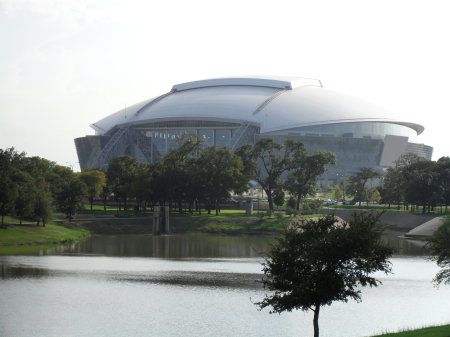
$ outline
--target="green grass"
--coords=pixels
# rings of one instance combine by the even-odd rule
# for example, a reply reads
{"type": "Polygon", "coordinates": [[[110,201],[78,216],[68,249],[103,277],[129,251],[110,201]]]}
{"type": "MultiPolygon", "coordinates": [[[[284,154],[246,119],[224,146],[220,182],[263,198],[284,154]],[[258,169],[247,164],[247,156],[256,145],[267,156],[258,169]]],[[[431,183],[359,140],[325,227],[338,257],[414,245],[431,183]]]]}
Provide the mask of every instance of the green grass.
{"type": "Polygon", "coordinates": [[[380,336],[387,337],[450,337],[450,325],[444,325],[446,326],[431,327],[414,330],[395,333],[391,333],[379,335],[373,337],[382,337],[380,336]]]}
{"type": "MultiPolygon", "coordinates": [[[[273,234],[282,233],[293,218],[285,216],[284,212],[276,212],[272,217],[268,217],[265,211],[257,212],[253,215],[248,215],[242,210],[222,210],[217,217],[214,212],[207,214],[205,210],[200,214],[181,214],[174,212],[170,214],[170,231],[173,233],[190,233],[194,232],[222,234],[273,234]]],[[[151,233],[153,220],[151,216],[147,214],[144,216],[132,216],[123,218],[117,216],[108,218],[102,217],[87,219],[73,222],[76,226],[86,228],[97,234],[128,234],[151,233]]],[[[314,215],[301,216],[304,218],[318,216],[314,215]]]]}
{"type": "Polygon", "coordinates": [[[52,222],[47,223],[45,227],[39,226],[38,228],[34,223],[24,222],[21,226],[18,220],[10,217],[5,217],[5,224],[9,224],[4,228],[0,228],[0,255],[4,255],[36,252],[44,246],[50,246],[55,244],[59,244],[77,241],[89,235],[89,231],[82,229],[60,223],[52,222]]]}
{"type": "MultiPolygon", "coordinates": [[[[265,216],[265,212],[258,213],[254,215],[248,215],[243,211],[221,211],[220,216],[206,214],[198,215],[182,215],[172,214],[170,220],[171,226],[173,226],[176,232],[182,233],[185,232],[202,232],[213,233],[236,234],[265,233],[269,234],[278,233],[282,233],[291,222],[292,218],[284,215],[284,211],[269,217],[265,216]]],[[[313,217],[319,215],[309,215],[304,217],[313,217]]]]}
{"type": "MultiPolygon", "coordinates": [[[[364,201],[359,208],[359,203],[352,205],[340,205],[342,204],[334,205],[324,205],[323,208],[335,209],[346,210],[368,210],[381,211],[398,212],[411,213],[411,207],[407,208],[402,206],[398,209],[397,205],[391,204],[390,208],[385,204],[371,204],[370,203],[368,207],[364,201]]],[[[431,213],[422,213],[422,207],[417,207],[416,210],[411,214],[420,215],[436,215],[441,216],[439,215],[444,215],[444,208],[439,206],[434,209],[431,213]]]]}

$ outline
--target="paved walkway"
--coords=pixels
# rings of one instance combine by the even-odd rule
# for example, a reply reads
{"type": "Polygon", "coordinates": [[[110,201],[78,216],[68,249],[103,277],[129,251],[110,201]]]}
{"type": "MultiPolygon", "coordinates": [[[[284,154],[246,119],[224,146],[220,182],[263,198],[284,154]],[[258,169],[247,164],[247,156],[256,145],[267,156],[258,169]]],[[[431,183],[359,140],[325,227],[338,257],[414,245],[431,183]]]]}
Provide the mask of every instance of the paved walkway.
{"type": "Polygon", "coordinates": [[[406,233],[405,232],[405,237],[411,237],[409,238],[418,237],[427,237],[432,236],[437,229],[443,224],[443,220],[441,218],[437,217],[436,217],[422,224],[406,233]]]}

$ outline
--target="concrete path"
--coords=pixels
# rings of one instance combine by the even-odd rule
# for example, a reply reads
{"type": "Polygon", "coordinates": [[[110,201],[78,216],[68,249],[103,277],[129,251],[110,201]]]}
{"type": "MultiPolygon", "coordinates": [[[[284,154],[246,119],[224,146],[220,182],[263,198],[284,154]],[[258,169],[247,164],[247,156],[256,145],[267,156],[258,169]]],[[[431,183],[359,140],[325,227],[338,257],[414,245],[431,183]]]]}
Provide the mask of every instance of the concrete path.
{"type": "Polygon", "coordinates": [[[405,237],[415,238],[418,237],[427,237],[432,236],[437,229],[443,224],[443,220],[441,218],[437,217],[436,217],[422,224],[406,233],[405,232],[405,237]]]}

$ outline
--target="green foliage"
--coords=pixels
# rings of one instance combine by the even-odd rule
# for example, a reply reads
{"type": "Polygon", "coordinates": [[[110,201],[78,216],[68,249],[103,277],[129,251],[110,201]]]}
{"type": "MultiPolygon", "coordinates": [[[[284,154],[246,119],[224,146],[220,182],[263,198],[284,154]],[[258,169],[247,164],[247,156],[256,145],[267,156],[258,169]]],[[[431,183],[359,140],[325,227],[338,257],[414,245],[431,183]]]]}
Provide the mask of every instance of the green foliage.
{"type": "Polygon", "coordinates": [[[336,158],[333,153],[326,151],[316,151],[311,154],[307,154],[305,151],[298,153],[293,163],[293,168],[289,173],[288,177],[285,183],[285,187],[292,195],[296,197],[296,208],[298,211],[301,199],[315,192],[319,177],[326,171],[328,165],[335,164],[336,158]]]}
{"type": "Polygon", "coordinates": [[[100,170],[90,170],[79,173],[78,177],[86,186],[86,191],[89,199],[91,210],[92,212],[93,202],[94,198],[100,196],[103,190],[106,185],[106,176],[104,172],[100,170]]]}
{"type": "Polygon", "coordinates": [[[399,204],[404,203],[418,206],[422,206],[422,212],[430,212],[431,208],[439,204],[447,206],[450,201],[450,157],[442,157],[437,162],[433,161],[427,161],[415,155],[407,154],[400,157],[395,163],[394,167],[388,169],[382,180],[381,186],[379,189],[383,203],[395,203],[399,204]]]}
{"type": "Polygon", "coordinates": [[[284,173],[294,168],[295,164],[302,158],[305,152],[303,143],[289,140],[283,144],[279,144],[270,139],[259,139],[254,146],[246,146],[238,150],[238,153],[246,164],[247,169],[251,177],[257,181],[265,191],[268,199],[270,212],[273,212],[274,207],[273,196],[275,190],[282,190],[283,184],[281,178],[284,173]]]}
{"type": "Polygon", "coordinates": [[[354,175],[349,177],[349,183],[346,190],[349,194],[354,196],[354,201],[359,202],[359,206],[361,206],[361,202],[369,202],[370,190],[367,186],[367,183],[375,178],[380,177],[380,174],[374,170],[370,168],[362,168],[354,175]]]}
{"type": "Polygon", "coordinates": [[[89,233],[87,230],[69,227],[59,224],[53,222],[49,222],[46,227],[37,227],[30,223],[25,223],[19,225],[20,220],[8,217],[5,218],[9,225],[8,228],[2,230],[0,238],[0,255],[6,254],[23,253],[30,253],[35,252],[40,249],[42,245],[58,244],[70,242],[86,237],[89,233]],[[33,248],[24,250],[22,247],[33,245],[33,248]],[[21,249],[16,248],[21,247],[21,249]]]}
{"type": "Polygon", "coordinates": [[[86,195],[86,185],[80,180],[74,176],[64,183],[60,188],[55,201],[58,209],[66,215],[70,219],[75,215],[77,211],[83,208],[83,200],[86,195]]]}
{"type": "Polygon", "coordinates": [[[290,196],[287,201],[287,208],[294,209],[296,209],[296,200],[291,196],[290,196]]]}
{"type": "Polygon", "coordinates": [[[273,196],[273,203],[277,206],[279,207],[283,205],[284,203],[285,198],[285,194],[283,190],[280,188],[275,190],[274,189],[273,196]]]}
{"type": "Polygon", "coordinates": [[[109,164],[107,171],[107,178],[108,184],[117,199],[124,202],[124,209],[127,210],[127,202],[129,198],[133,195],[133,183],[135,180],[138,167],[138,162],[134,157],[128,156],[120,156],[112,159],[109,164]]]}
{"type": "Polygon", "coordinates": [[[321,306],[328,305],[335,301],[347,302],[348,299],[361,300],[361,286],[368,286],[373,287],[382,283],[370,275],[378,270],[389,274],[391,270],[388,259],[392,253],[391,249],[384,246],[380,240],[382,230],[378,224],[378,218],[369,214],[355,214],[351,222],[338,224],[333,216],[328,216],[317,220],[297,221],[291,224],[284,235],[272,249],[265,261],[263,270],[265,275],[263,282],[264,286],[273,292],[265,297],[261,302],[256,303],[260,308],[271,307],[271,313],[278,313],[300,309],[306,311],[311,309],[314,313],[314,325],[315,337],[319,336],[318,316],[321,306]]]}
{"type": "Polygon", "coordinates": [[[208,205],[214,205],[217,216],[219,212],[219,204],[230,195],[230,191],[233,190],[240,193],[247,184],[245,177],[242,173],[243,168],[243,164],[239,157],[225,148],[217,148],[213,146],[202,150],[198,159],[197,168],[197,172],[201,178],[201,182],[203,189],[202,194],[208,205]]]}
{"type": "Polygon", "coordinates": [[[442,268],[434,278],[435,283],[438,284],[442,283],[450,285],[450,219],[447,219],[441,227],[436,231],[431,239],[430,238],[429,245],[433,260],[435,260],[438,266],[442,268]]]}

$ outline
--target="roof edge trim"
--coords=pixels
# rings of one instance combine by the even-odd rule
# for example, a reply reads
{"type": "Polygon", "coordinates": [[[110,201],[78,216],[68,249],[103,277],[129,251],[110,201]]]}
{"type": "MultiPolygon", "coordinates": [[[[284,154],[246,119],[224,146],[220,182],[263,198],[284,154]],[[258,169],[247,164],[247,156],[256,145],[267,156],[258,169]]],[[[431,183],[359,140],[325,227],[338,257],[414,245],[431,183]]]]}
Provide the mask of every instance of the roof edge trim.
{"type": "Polygon", "coordinates": [[[261,134],[283,130],[293,129],[294,128],[311,126],[320,125],[334,124],[351,123],[375,122],[396,124],[405,126],[410,128],[417,132],[417,135],[419,135],[423,132],[425,128],[419,124],[400,121],[396,120],[391,120],[382,118],[376,119],[378,118],[366,118],[364,119],[345,119],[337,120],[321,121],[317,122],[300,124],[281,127],[280,126],[273,128],[269,128],[262,130],[261,134]]]}
{"type": "Polygon", "coordinates": [[[181,91],[208,87],[227,86],[247,86],[266,87],[289,90],[302,86],[317,86],[322,87],[320,80],[305,78],[270,78],[248,77],[239,77],[237,78],[222,78],[210,79],[188,82],[177,84],[172,87],[172,91],[181,91]]]}

